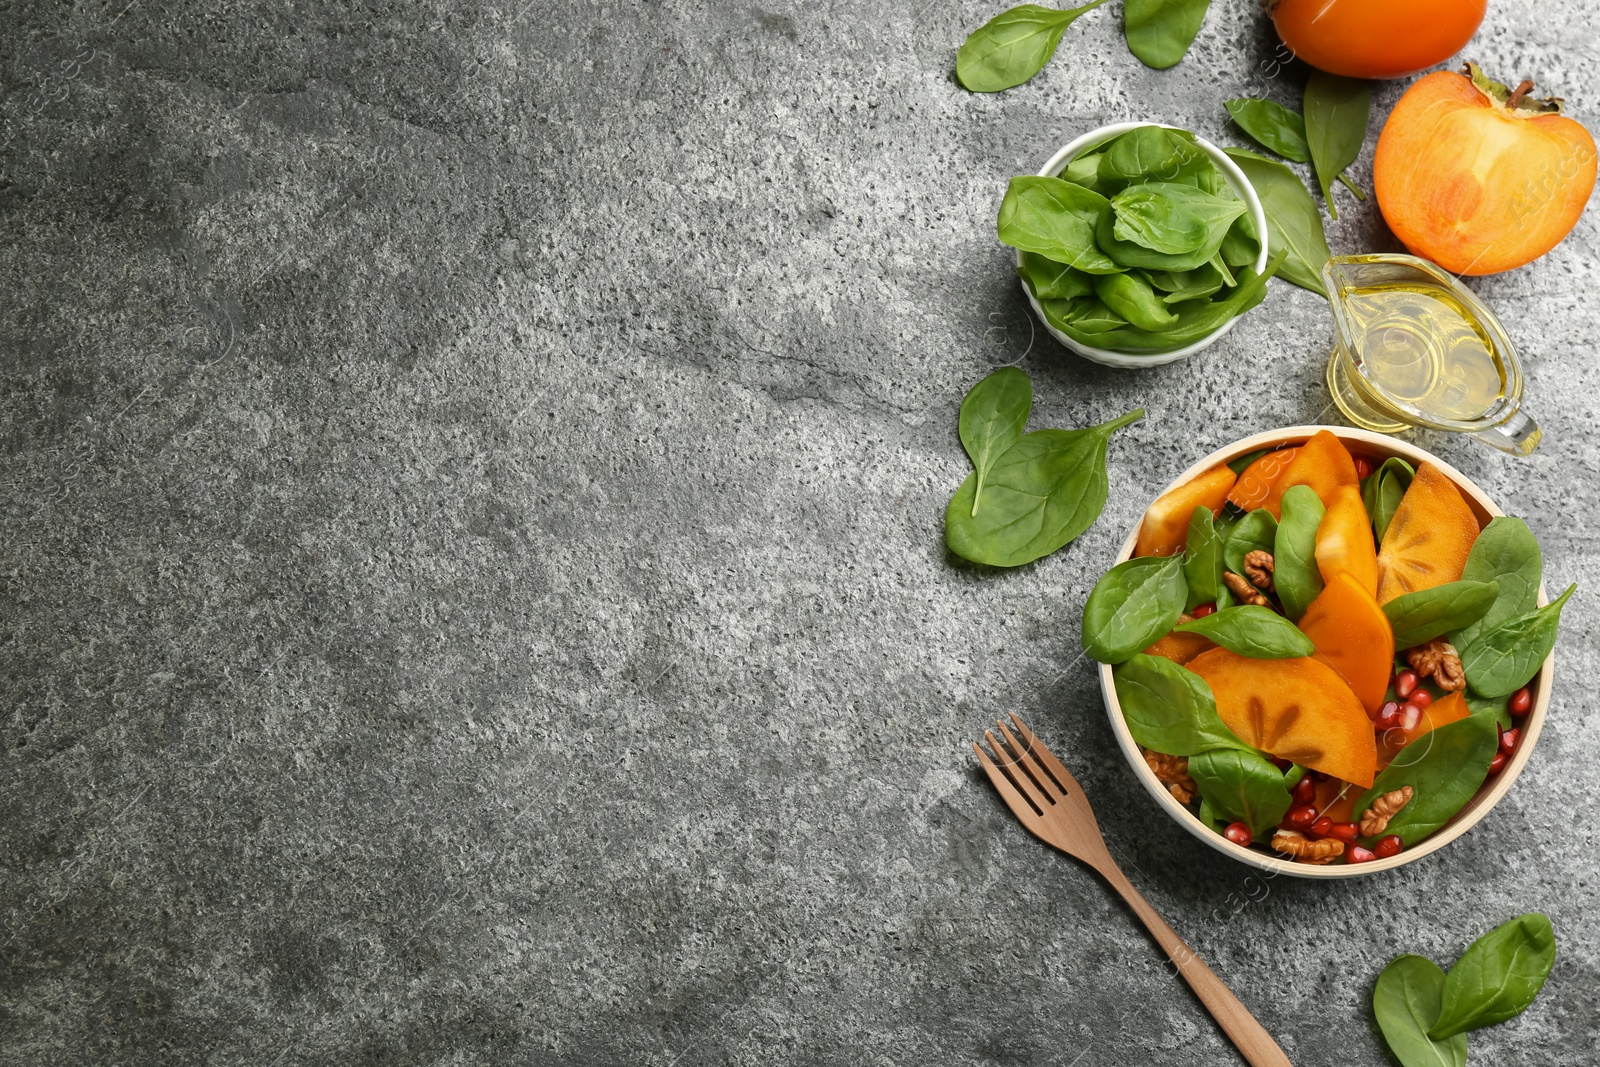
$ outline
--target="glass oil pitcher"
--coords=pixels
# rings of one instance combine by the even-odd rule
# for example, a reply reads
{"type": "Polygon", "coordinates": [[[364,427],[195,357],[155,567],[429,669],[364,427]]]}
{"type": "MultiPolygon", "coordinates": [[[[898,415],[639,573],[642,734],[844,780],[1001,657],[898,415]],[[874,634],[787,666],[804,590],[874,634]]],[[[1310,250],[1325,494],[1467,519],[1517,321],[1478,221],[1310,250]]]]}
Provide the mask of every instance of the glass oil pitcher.
{"type": "Polygon", "coordinates": [[[1452,275],[1430,262],[1405,254],[1334,256],[1321,272],[1336,321],[1337,337],[1326,375],[1336,405],[1356,424],[1375,431],[1393,433],[1416,427],[1467,433],[1503,451],[1524,456],[1536,449],[1543,434],[1533,419],[1519,409],[1524,378],[1512,344],[1495,315],[1452,275]]]}

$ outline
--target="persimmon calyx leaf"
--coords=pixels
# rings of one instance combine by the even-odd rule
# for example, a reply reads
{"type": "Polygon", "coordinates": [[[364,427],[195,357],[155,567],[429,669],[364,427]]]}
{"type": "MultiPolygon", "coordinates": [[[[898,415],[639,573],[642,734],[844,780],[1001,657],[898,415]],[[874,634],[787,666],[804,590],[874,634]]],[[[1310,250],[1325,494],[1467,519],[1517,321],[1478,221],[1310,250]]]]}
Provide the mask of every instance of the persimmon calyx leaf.
{"type": "Polygon", "coordinates": [[[1561,113],[1564,99],[1559,97],[1537,98],[1529,96],[1533,87],[1531,80],[1525,79],[1515,90],[1487,76],[1478,65],[1469,61],[1464,72],[1478,90],[1498,109],[1520,117],[1531,117],[1561,113]]]}

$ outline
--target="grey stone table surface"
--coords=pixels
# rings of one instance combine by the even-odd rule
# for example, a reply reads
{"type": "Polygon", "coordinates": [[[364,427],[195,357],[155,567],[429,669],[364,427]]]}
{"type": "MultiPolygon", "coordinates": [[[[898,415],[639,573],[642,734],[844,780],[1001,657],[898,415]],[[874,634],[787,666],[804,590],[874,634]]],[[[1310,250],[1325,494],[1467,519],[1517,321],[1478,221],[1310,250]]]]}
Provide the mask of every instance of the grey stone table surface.
{"type": "MultiPolygon", "coordinates": [[[[1182,66],[1152,72],[1126,53],[1115,6],[1081,18],[1042,77],[1003,96],[968,96],[951,79],[955,46],[1000,3],[266,3],[91,0],[4,4],[0,280],[0,606],[0,1062],[7,1064],[1235,1064],[1237,1057],[1128,913],[1091,874],[1024,835],[977,773],[966,744],[1001,709],[1030,718],[1078,771],[1133,879],[1303,1065],[1385,1063],[1368,1004],[1375,975],[1402,951],[1449,963],[1480,932],[1527,909],[1551,915],[1561,946],[1552,981],[1529,1013],[1471,1038],[1475,1063],[1594,1064],[1597,1040],[1597,636],[1600,209],[1537,265],[1475,284],[1522,344],[1545,446],[1524,462],[1467,442],[1421,437],[1537,529],[1553,585],[1574,581],[1549,728],[1509,798],[1462,842],[1392,876],[1334,884],[1257,880],[1162,817],[1121,761],[1076,639],[1083,597],[1153,493],[1204,452],[1259,429],[1335,418],[1321,379],[1331,320],[1317,296],[1283,285],[1214,350],[1163,370],[1115,373],[1074,358],[1033,327],[992,226],[1003,183],[1097,123],[1155,117],[1228,142],[1221,101],[1252,93],[1294,103],[1303,74],[1274,68],[1270,30],[1252,4],[1218,3],[1182,66]],[[1142,404],[1149,414],[1112,444],[1106,514],[1070,549],[1016,572],[975,574],[944,554],[941,509],[968,469],[954,431],[961,394],[1003,362],[1034,377],[1037,425],[1083,426],[1142,404]]],[[[1470,53],[1509,78],[1530,75],[1600,126],[1600,15],[1570,0],[1537,8],[1495,2],[1470,53]]],[[[1330,240],[1344,251],[1395,248],[1374,207],[1348,199],[1330,240]]],[[[1401,89],[1381,87],[1372,132],[1401,89]]]]}

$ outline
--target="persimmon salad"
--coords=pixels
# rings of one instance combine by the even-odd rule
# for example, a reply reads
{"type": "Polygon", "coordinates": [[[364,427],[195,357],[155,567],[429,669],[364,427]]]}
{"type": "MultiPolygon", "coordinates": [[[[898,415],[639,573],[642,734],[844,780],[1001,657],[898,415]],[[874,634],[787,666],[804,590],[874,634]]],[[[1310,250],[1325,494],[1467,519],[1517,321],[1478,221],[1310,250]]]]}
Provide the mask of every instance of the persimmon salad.
{"type": "Polygon", "coordinates": [[[1354,454],[1333,433],[1323,430],[1301,444],[1252,454],[1205,472],[1161,496],[1145,513],[1132,558],[1111,569],[1097,584],[1085,606],[1082,641],[1088,655],[1112,666],[1116,692],[1128,728],[1157,778],[1208,827],[1241,846],[1261,846],[1307,864],[1362,863],[1417,845],[1459,812],[1515,752],[1542,665],[1554,646],[1561,609],[1573,589],[1541,608],[1542,554],[1534,535],[1520,518],[1496,517],[1483,525],[1452,479],[1432,464],[1354,454]]]}

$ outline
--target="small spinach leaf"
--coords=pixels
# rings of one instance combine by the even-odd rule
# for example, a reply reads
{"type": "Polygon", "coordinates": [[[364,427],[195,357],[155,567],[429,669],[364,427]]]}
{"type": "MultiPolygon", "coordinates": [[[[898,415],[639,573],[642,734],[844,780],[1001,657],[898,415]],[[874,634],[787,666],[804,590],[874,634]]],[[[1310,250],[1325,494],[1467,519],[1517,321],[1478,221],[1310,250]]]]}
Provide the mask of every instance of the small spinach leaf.
{"type": "Polygon", "coordinates": [[[1510,1019],[1524,1011],[1539,994],[1553,966],[1556,948],[1552,925],[1545,915],[1532,912],[1513,919],[1475,941],[1456,962],[1444,980],[1438,1021],[1429,1029],[1429,1035],[1439,1040],[1510,1019]]]}
{"type": "Polygon", "coordinates": [[[1036,176],[1018,176],[1011,179],[997,218],[997,234],[1002,243],[1095,274],[1116,273],[1124,269],[1096,246],[1095,235],[1098,220],[1103,217],[1109,227],[1112,217],[1109,200],[1097,193],[1061,179],[1036,176]]]}
{"type": "Polygon", "coordinates": [[[1188,769],[1200,794],[1221,819],[1243,822],[1250,828],[1253,836],[1259,838],[1277,826],[1293,801],[1279,768],[1255,751],[1239,748],[1216,748],[1189,757],[1188,769]]]}
{"type": "Polygon", "coordinates": [[[1070,299],[1093,295],[1091,276],[1071,266],[1052,261],[1035,252],[1023,251],[1020,255],[1018,274],[1028,286],[1035,298],[1041,301],[1051,299],[1070,299]]]}
{"type": "Polygon", "coordinates": [[[1468,685],[1479,695],[1492,698],[1509,695],[1530,681],[1553,649],[1557,634],[1561,610],[1576,588],[1574,583],[1552,604],[1508,620],[1481,632],[1460,656],[1468,685]]]}
{"type": "Polygon", "coordinates": [[[1437,1041],[1427,1035],[1439,1016],[1445,973],[1431,961],[1418,955],[1402,955],[1392,960],[1385,968],[1375,985],[1372,1002],[1376,1019],[1389,1047],[1403,1067],[1464,1067],[1467,1059],[1467,1039],[1463,1034],[1437,1041]]]}
{"type": "Polygon", "coordinates": [[[1127,320],[1110,309],[1098,297],[1090,296],[1071,300],[1041,301],[1047,322],[1056,328],[1074,335],[1090,336],[1128,327],[1127,320]]]}
{"type": "Polygon", "coordinates": [[[1247,266],[1256,262],[1260,254],[1261,248],[1260,239],[1251,216],[1247,212],[1239,215],[1228,230],[1219,249],[1219,254],[1225,263],[1235,267],[1247,266]]]}
{"type": "Polygon", "coordinates": [[[1167,69],[1180,62],[1201,28],[1210,0],[1124,0],[1124,33],[1130,51],[1144,64],[1155,69],[1167,69]]]}
{"type": "Polygon", "coordinates": [[[1332,183],[1359,157],[1365,137],[1370,109],[1371,88],[1368,82],[1313,70],[1304,93],[1303,106],[1307,140],[1317,177],[1331,216],[1337,220],[1337,209],[1331,194],[1332,183]]]}
{"type": "Polygon", "coordinates": [[[1274,586],[1285,613],[1290,619],[1299,620],[1311,603],[1323,590],[1324,582],[1315,558],[1316,533],[1326,510],[1315,491],[1306,485],[1297,485],[1288,489],[1281,498],[1281,520],[1274,536],[1274,586]]]}
{"type": "Polygon", "coordinates": [[[1070,160],[1058,177],[1095,191],[1098,182],[1098,169],[1102,154],[1099,150],[1093,152],[1081,153],[1070,160]]]}
{"type": "Polygon", "coordinates": [[[994,462],[1020,440],[1030,413],[1033,397],[1031,381],[1025,373],[1014,367],[1002,367],[988,375],[969,391],[960,408],[959,435],[965,450],[974,464],[976,480],[973,497],[973,514],[979,509],[985,477],[994,462]]]}
{"type": "Polygon", "coordinates": [[[1459,628],[1452,636],[1452,642],[1459,650],[1469,647],[1481,632],[1535,609],[1542,576],[1542,555],[1538,542],[1522,519],[1501,516],[1491,519],[1472,544],[1462,575],[1463,580],[1499,583],[1499,595],[1494,604],[1479,621],[1459,628]]]}
{"type": "Polygon", "coordinates": [[[992,19],[968,36],[957,55],[956,76],[964,87],[973,92],[997,92],[1022,84],[1035,75],[1052,57],[1066,28],[1079,16],[1101,5],[1107,0],[1095,0],[1077,9],[1060,10],[1029,4],[1011,8],[992,19]]]}
{"type": "Polygon", "coordinates": [[[1170,660],[1141,653],[1112,669],[1118,700],[1131,735],[1144,748],[1175,756],[1193,756],[1205,751],[1222,748],[1239,748],[1251,751],[1219,718],[1210,688],[1202,678],[1170,660]]]}
{"type": "Polygon", "coordinates": [[[1391,625],[1396,649],[1410,649],[1471,623],[1482,617],[1496,600],[1499,589],[1497,582],[1479,582],[1461,580],[1395,597],[1382,606],[1391,625]]]}
{"type": "Polygon", "coordinates": [[[1270,151],[1291,161],[1302,163],[1311,163],[1310,147],[1306,138],[1305,121],[1299,113],[1272,101],[1256,98],[1242,98],[1226,101],[1224,106],[1232,119],[1249,137],[1270,151]]]}
{"type": "Polygon", "coordinates": [[[1210,264],[1203,265],[1188,271],[1153,271],[1143,272],[1153,287],[1163,291],[1163,300],[1168,303],[1207,298],[1219,292],[1224,287],[1224,280],[1220,272],[1210,264]]]}
{"type": "Polygon", "coordinates": [[[1105,423],[1081,430],[1040,430],[1025,435],[993,464],[986,485],[984,506],[978,514],[971,512],[976,493],[976,473],[970,475],[955,494],[946,510],[946,545],[957,555],[977,563],[1005,567],[1019,566],[1052,553],[1078,536],[1098,518],[1107,500],[1106,448],[1112,432],[1143,417],[1141,408],[1105,423]]]}
{"type": "Polygon", "coordinates": [[[1274,548],[1278,523],[1267,509],[1257,509],[1248,513],[1233,529],[1224,545],[1223,558],[1227,569],[1238,574],[1245,574],[1244,558],[1250,551],[1259,549],[1270,553],[1274,548]]]}
{"type": "Polygon", "coordinates": [[[1152,644],[1171,630],[1182,612],[1187,594],[1182,565],[1183,556],[1138,556],[1115,566],[1098,581],[1087,600],[1082,623],[1081,644],[1085,654],[1102,663],[1121,663],[1152,644]]]}
{"type": "Polygon", "coordinates": [[[1267,220],[1269,249],[1287,253],[1279,273],[1287,281],[1321,295],[1327,295],[1319,274],[1331,256],[1319,211],[1301,179],[1285,165],[1239,149],[1226,149],[1227,154],[1245,174],[1260,199],[1267,220]]]}
{"type": "Polygon", "coordinates": [[[1094,280],[1094,292],[1106,306],[1136,328],[1152,331],[1160,331],[1177,324],[1178,318],[1147,282],[1130,274],[1098,275],[1094,280]]]}
{"type": "Polygon", "coordinates": [[[1185,612],[1203,603],[1215,603],[1222,588],[1222,540],[1217,531],[1211,510],[1203,505],[1195,506],[1189,522],[1184,557],[1184,574],[1188,590],[1185,612]]]}
{"type": "Polygon", "coordinates": [[[1268,608],[1251,605],[1224,608],[1206,616],[1177,626],[1178,631],[1196,633],[1241,656],[1259,659],[1282,659],[1309,656],[1316,650],[1310,639],[1286,619],[1268,608]]]}
{"type": "Polygon", "coordinates": [[[1363,504],[1372,522],[1377,543],[1381,545],[1390,522],[1415,474],[1409,463],[1399,457],[1390,457],[1362,483],[1363,504]]]}
{"type": "Polygon", "coordinates": [[[1407,846],[1413,846],[1446,823],[1473,797],[1487,776],[1489,764],[1497,749],[1497,735],[1493,716],[1476,714],[1429,731],[1405,746],[1376,778],[1371,789],[1358,798],[1353,810],[1359,817],[1377,797],[1406,785],[1412,786],[1416,796],[1390,820],[1386,833],[1399,835],[1407,846]]]}

